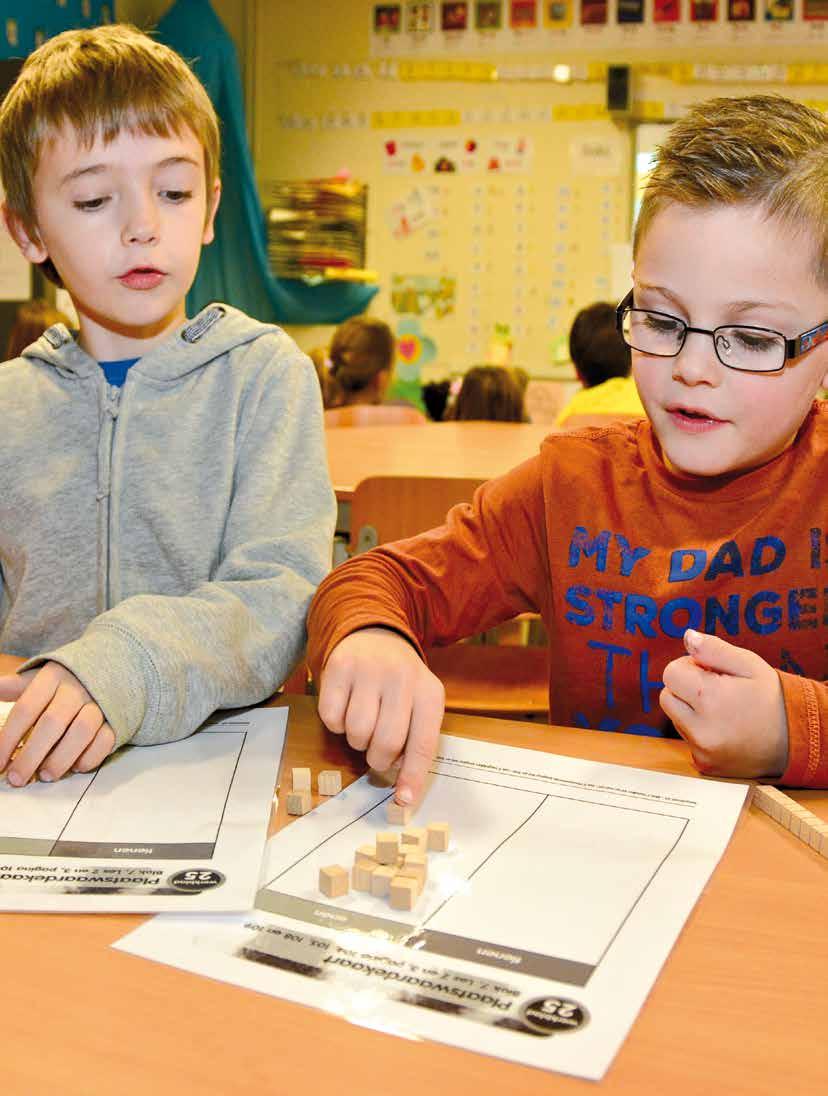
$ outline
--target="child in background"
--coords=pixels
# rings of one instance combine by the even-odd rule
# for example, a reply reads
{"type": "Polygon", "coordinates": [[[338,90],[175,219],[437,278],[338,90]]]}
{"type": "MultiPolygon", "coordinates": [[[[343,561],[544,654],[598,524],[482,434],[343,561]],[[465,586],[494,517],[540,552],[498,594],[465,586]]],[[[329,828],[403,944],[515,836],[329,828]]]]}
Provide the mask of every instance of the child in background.
{"type": "Polygon", "coordinates": [[[379,404],[383,402],[391,379],[394,359],[395,341],[390,328],[384,321],[372,317],[361,316],[351,318],[339,326],[334,333],[328,353],[328,401],[325,406],[333,408],[356,404],[379,404]]]}
{"type": "Polygon", "coordinates": [[[16,313],[15,321],[10,333],[6,348],[5,360],[12,360],[20,356],[25,349],[34,342],[51,326],[60,323],[67,327],[71,326],[71,321],[64,313],[51,305],[44,298],[35,298],[20,305],[16,313]]]}
{"type": "Polygon", "coordinates": [[[644,417],[645,413],[631,374],[631,352],[617,328],[616,319],[616,306],[605,302],[597,302],[577,312],[571,328],[569,339],[570,357],[583,388],[571,400],[559,414],[555,425],[562,426],[575,417],[590,416],[644,417]]]}
{"type": "Polygon", "coordinates": [[[0,700],[16,702],[0,735],[0,766],[13,786],[92,769],[123,743],[152,744],[187,736],[215,709],[253,704],[269,696],[297,662],[304,644],[304,618],[311,594],[329,566],[335,507],[326,469],[320,391],[309,360],[279,328],[255,321],[228,305],[210,305],[189,321],[184,306],[203,244],[211,242],[220,192],[218,124],[205,90],[179,55],[131,27],[114,25],[59,34],[31,54],[0,108],[0,155],[6,224],[24,256],[69,292],[79,317],[78,336],[53,326],[19,358],[0,369],[0,650],[28,658],[19,674],[0,678],[0,700]]]}
{"type": "Polygon", "coordinates": [[[525,422],[524,396],[526,382],[522,383],[517,371],[502,366],[482,365],[470,368],[465,375],[454,405],[446,417],[458,421],[481,420],[511,422],[525,422]]]}
{"type": "Polygon", "coordinates": [[[828,121],[817,111],[778,96],[757,96],[700,103],[671,128],[647,187],[635,231],[633,289],[617,310],[647,420],[550,435],[538,456],[478,489],[472,504],[454,507],[442,528],[356,557],[325,579],[311,608],[309,663],[320,686],[319,715],[381,770],[403,755],[395,798],[403,804],[419,798],[439,735],[443,711],[443,686],[422,661],[424,649],[491,628],[523,611],[540,611],[550,644],[550,715],[552,723],[657,736],[674,727],[686,739],[698,770],[716,776],[775,779],[789,785],[828,787],[828,491],[828,406],[813,399],[828,378],[828,121]]]}

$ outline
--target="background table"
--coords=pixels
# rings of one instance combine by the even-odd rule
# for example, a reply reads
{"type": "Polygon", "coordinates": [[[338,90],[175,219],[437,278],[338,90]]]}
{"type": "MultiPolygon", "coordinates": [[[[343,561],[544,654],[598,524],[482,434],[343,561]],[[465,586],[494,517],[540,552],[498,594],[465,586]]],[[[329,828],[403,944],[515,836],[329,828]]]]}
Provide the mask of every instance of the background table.
{"type": "MultiPolygon", "coordinates": [[[[140,922],[141,917],[120,915],[0,914],[3,967],[3,1090],[13,1096],[56,1092],[69,1096],[197,1093],[224,1096],[255,1093],[324,1092],[395,1095],[502,1093],[517,1096],[600,1091],[591,1084],[446,1047],[394,1038],[356,1027],[330,1015],[212,981],[112,950],[109,945],[140,922]]],[[[828,999],[828,864],[756,809],[744,811],[731,843],[600,1090],[602,1096],[691,1096],[699,1093],[810,1096],[825,1090],[828,999]]],[[[444,728],[450,733],[687,775],[694,773],[684,743],[447,715],[444,728]]],[[[283,773],[295,765],[343,769],[346,781],[362,773],[363,759],[321,726],[310,698],[294,698],[291,707],[283,773]]],[[[828,792],[807,792],[796,796],[828,819],[828,792]]],[[[272,827],[287,824],[283,795],[272,827]]]]}
{"type": "Polygon", "coordinates": [[[325,433],[330,474],[339,502],[349,501],[360,480],[372,475],[440,475],[486,479],[502,474],[537,453],[543,439],[556,430],[547,424],[476,422],[427,423],[422,425],[329,428],[325,433]]]}

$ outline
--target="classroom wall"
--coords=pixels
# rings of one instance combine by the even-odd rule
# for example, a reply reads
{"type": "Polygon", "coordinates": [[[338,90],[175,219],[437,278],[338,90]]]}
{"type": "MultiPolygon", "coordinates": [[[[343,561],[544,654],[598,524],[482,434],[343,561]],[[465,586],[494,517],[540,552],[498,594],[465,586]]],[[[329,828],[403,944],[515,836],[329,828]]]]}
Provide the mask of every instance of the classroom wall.
{"type": "MultiPolygon", "coordinates": [[[[644,48],[635,53],[594,47],[529,55],[476,53],[505,70],[525,62],[575,61],[583,74],[595,68],[601,75],[560,86],[548,79],[473,80],[401,79],[399,61],[385,60],[371,31],[373,4],[364,0],[319,0],[311,6],[252,0],[255,32],[251,89],[255,101],[254,158],[264,200],[271,180],[329,175],[345,169],[369,185],[368,266],[379,271],[381,289],[371,309],[394,326],[410,354],[420,353],[425,376],[442,376],[498,354],[511,339],[513,360],[536,377],[569,376],[565,341],[574,312],[594,300],[619,298],[628,280],[633,181],[633,123],[605,111],[605,75],[596,62],[632,62],[638,115],[649,122],[673,116],[689,103],[712,95],[776,90],[809,100],[828,98],[825,87],[800,85],[793,88],[762,82],[676,82],[672,65],[682,60],[769,65],[785,60],[819,60],[825,50],[759,42],[744,45],[735,56],[732,46],[682,46],[682,30],[671,27],[660,48],[644,48]],[[442,158],[458,168],[451,174],[436,173],[433,165],[442,158]],[[501,161],[498,173],[486,169],[493,159],[501,161]],[[417,226],[406,233],[403,218],[417,226]]],[[[325,332],[294,332],[305,347],[317,342],[325,332]]]]}

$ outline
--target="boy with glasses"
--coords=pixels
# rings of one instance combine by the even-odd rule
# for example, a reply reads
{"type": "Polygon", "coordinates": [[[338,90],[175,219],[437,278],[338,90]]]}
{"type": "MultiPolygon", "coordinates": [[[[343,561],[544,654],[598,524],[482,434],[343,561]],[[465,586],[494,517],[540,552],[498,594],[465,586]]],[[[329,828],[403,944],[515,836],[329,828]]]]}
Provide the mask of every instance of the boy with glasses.
{"type": "Polygon", "coordinates": [[[780,97],[758,96],[703,102],[673,127],[648,185],[635,233],[633,290],[618,308],[618,324],[632,352],[633,371],[648,421],[550,436],[537,457],[479,489],[472,505],[455,507],[442,528],[359,557],[338,569],[322,584],[310,612],[311,668],[320,681],[320,715],[381,769],[403,756],[396,796],[403,803],[419,797],[440,730],[442,688],[421,659],[424,648],[485,630],[525,610],[540,611],[550,638],[550,722],[658,736],[676,729],[688,742],[699,771],[720,776],[771,778],[794,786],[828,786],[828,416],[826,405],[813,399],[828,379],[828,122],[820,113],[780,97]]]}

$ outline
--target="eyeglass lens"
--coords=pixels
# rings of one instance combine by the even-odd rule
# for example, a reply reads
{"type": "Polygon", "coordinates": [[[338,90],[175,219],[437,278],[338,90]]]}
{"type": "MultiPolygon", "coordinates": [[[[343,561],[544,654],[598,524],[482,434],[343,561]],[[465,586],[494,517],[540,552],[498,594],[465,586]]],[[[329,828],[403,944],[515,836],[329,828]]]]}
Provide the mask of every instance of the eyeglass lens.
{"type": "MultiPolygon", "coordinates": [[[[776,371],[785,363],[785,344],[783,336],[769,331],[739,325],[739,326],[716,328],[713,339],[717,356],[722,363],[732,368],[754,371],[776,371]]],[[[642,353],[668,357],[676,356],[682,349],[687,333],[687,327],[681,320],[663,314],[637,309],[627,309],[623,317],[623,336],[628,345],[642,353]]]]}

